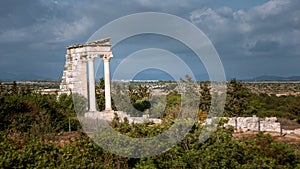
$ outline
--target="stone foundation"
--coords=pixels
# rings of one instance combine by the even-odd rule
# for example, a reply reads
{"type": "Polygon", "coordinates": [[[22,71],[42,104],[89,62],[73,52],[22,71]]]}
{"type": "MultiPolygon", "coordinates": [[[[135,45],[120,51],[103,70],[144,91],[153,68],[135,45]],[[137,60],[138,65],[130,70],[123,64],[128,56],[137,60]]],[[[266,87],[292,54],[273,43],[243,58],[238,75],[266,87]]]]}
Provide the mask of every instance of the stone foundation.
{"type": "Polygon", "coordinates": [[[127,118],[129,122],[130,123],[134,123],[139,124],[147,122],[152,122],[156,124],[161,124],[163,120],[155,118],[151,118],[147,115],[143,115],[143,117],[132,117],[128,114],[126,112],[120,111],[104,111],[102,112],[91,112],[85,113],[85,117],[87,118],[103,120],[110,121],[112,121],[114,117],[115,112],[117,114],[120,120],[120,122],[123,122],[125,117],[126,118],[127,118]]]}
{"type": "Polygon", "coordinates": [[[234,118],[236,117],[230,118],[227,124],[228,125],[238,128],[237,129],[237,131],[245,132],[246,131],[259,131],[257,130],[264,131],[271,131],[280,132],[280,123],[278,122],[276,117],[264,118],[266,119],[259,119],[258,117],[254,116],[252,117],[240,117],[234,118]],[[260,120],[260,124],[257,122],[260,120]],[[257,125],[261,125],[260,126],[260,129],[259,126],[257,125]]]}
{"type": "Polygon", "coordinates": [[[281,125],[276,117],[273,117],[259,118],[255,116],[251,117],[235,117],[227,119],[230,121],[223,126],[232,126],[235,128],[236,132],[257,131],[276,132],[282,132],[282,134],[295,134],[300,136],[300,129],[291,130],[287,130],[281,129],[281,125]]]}

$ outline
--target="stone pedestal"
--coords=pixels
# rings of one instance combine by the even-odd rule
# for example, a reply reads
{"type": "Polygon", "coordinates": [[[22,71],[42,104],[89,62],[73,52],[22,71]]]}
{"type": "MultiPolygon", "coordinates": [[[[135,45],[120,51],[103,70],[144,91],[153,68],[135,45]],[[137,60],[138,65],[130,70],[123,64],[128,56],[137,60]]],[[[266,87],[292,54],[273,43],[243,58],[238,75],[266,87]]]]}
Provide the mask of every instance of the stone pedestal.
{"type": "Polygon", "coordinates": [[[114,111],[109,111],[111,112],[89,112],[85,113],[85,117],[84,115],[85,118],[96,119],[104,119],[108,121],[112,121],[114,117],[114,111]]]}

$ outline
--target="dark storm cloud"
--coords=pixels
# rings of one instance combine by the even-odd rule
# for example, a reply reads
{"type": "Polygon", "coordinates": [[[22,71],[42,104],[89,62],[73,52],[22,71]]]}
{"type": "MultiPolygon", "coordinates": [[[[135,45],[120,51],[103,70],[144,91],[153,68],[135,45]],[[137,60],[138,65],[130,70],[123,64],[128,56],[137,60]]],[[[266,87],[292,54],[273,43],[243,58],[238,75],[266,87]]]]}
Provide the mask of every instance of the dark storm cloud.
{"type": "MultiPolygon", "coordinates": [[[[246,9],[239,9],[237,5],[226,7],[223,2],[221,6],[216,3],[211,7],[211,0],[186,1],[178,0],[153,1],[147,0],[118,1],[104,0],[87,0],[83,1],[79,0],[11,0],[9,1],[0,1],[0,79],[7,75],[37,72],[47,77],[59,77],[63,70],[65,47],[68,45],[85,42],[95,31],[105,24],[122,16],[138,12],[155,11],[169,13],[182,17],[191,21],[205,32],[216,46],[228,74],[241,77],[258,75],[268,73],[274,74],[283,72],[288,75],[289,70],[300,72],[300,68],[288,66],[279,72],[274,67],[280,63],[287,65],[296,65],[293,63],[299,62],[300,28],[300,1],[294,0],[271,0],[264,4],[260,4],[256,0],[256,7],[249,6],[249,2],[245,3],[248,5],[246,9]],[[272,62],[273,67],[264,68],[262,62],[272,62]],[[257,69],[252,69],[254,65],[257,69]]],[[[240,5],[244,4],[239,2],[240,5]]]]}
{"type": "Polygon", "coordinates": [[[0,4],[1,8],[0,12],[1,24],[1,30],[10,28],[29,25],[35,22],[35,17],[33,17],[37,14],[38,10],[41,10],[41,13],[45,13],[43,11],[44,9],[39,6],[37,2],[33,0],[28,0],[24,1],[18,0],[11,0],[9,1],[1,1],[0,4]],[[33,6],[36,7],[37,10],[32,10],[33,6]]]}
{"type": "Polygon", "coordinates": [[[1,15],[1,36],[1,42],[18,42],[22,41],[31,42],[39,42],[50,43],[62,41],[67,40],[67,38],[71,39],[71,35],[76,35],[76,32],[85,31],[85,28],[89,26],[89,21],[87,17],[81,16],[75,11],[74,4],[62,3],[55,1],[44,1],[24,1],[25,2],[24,6],[22,1],[16,1],[13,3],[5,4],[5,3],[0,6],[4,7],[8,7],[9,10],[6,15],[1,15]]]}
{"type": "Polygon", "coordinates": [[[275,50],[279,47],[279,43],[275,41],[263,40],[258,40],[255,44],[253,48],[250,49],[250,51],[255,52],[269,52],[273,50],[275,50]]]}
{"type": "Polygon", "coordinates": [[[137,12],[154,11],[166,12],[182,16],[189,17],[188,11],[195,8],[194,4],[201,5],[204,1],[199,1],[192,3],[180,1],[167,0],[162,2],[158,1],[152,1],[138,0],[134,1],[88,0],[84,1],[76,0],[19,0],[13,0],[9,1],[0,1],[0,49],[2,52],[0,56],[0,79],[7,74],[22,74],[26,72],[37,72],[46,76],[59,77],[63,69],[65,48],[68,45],[85,42],[95,31],[105,24],[122,16],[137,12]]]}
{"type": "MultiPolygon", "coordinates": [[[[246,76],[251,77],[263,74],[273,74],[288,75],[288,73],[291,68],[292,63],[299,61],[300,51],[296,46],[300,46],[300,14],[300,1],[290,0],[271,0],[266,3],[246,10],[240,10],[234,11],[229,7],[224,7],[216,9],[206,8],[195,11],[191,13],[191,20],[209,36],[215,44],[228,73],[234,76],[246,76]],[[277,69],[279,64],[281,65],[281,69],[277,69]]],[[[300,68],[293,69],[300,73],[300,68]]],[[[294,74],[296,73],[290,70],[290,74],[294,74]]]]}
{"type": "Polygon", "coordinates": [[[71,42],[80,41],[87,33],[92,24],[89,18],[81,15],[75,10],[76,2],[72,3],[70,1],[61,3],[54,1],[48,1],[44,0],[36,1],[23,1],[1,1],[1,8],[3,8],[5,12],[1,9],[2,13],[0,17],[1,24],[0,29],[0,48],[2,52],[0,56],[0,71],[3,79],[9,78],[14,79],[13,75],[19,78],[23,74],[30,78],[30,74],[39,73],[41,77],[49,77],[56,78],[60,76],[63,67],[65,48],[71,42]],[[10,77],[6,77],[5,75],[10,75],[10,77]]]}

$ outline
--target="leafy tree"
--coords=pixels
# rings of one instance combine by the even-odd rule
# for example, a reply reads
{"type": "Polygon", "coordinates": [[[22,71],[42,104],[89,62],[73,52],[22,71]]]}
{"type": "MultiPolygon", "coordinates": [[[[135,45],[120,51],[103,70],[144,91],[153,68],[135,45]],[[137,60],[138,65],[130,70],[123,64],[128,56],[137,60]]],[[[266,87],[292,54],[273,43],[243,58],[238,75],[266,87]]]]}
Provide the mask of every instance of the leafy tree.
{"type": "Polygon", "coordinates": [[[300,103],[300,98],[299,96],[297,97],[287,104],[287,110],[289,114],[291,119],[292,119],[296,118],[299,124],[300,122],[300,106],[299,101],[300,103]]]}
{"type": "MultiPolygon", "coordinates": [[[[103,78],[100,78],[100,81],[98,85],[96,85],[96,100],[99,112],[100,111],[106,110],[105,109],[105,83],[103,78]]],[[[116,110],[115,103],[114,105],[114,100],[112,99],[111,101],[112,105],[112,109],[115,110],[116,110]]]]}
{"type": "Polygon", "coordinates": [[[4,87],[1,81],[0,82],[0,95],[4,93],[4,87]]]}
{"type": "MultiPolygon", "coordinates": [[[[89,137],[82,133],[78,132],[78,136],[67,140],[67,144],[60,145],[62,138],[57,135],[62,130],[68,131],[68,117],[75,114],[72,97],[81,97],[76,95],[61,95],[58,99],[52,95],[42,95],[38,93],[22,94],[22,92],[14,93],[9,93],[0,95],[0,168],[125,168],[234,168],[300,168],[300,155],[298,149],[298,144],[292,145],[276,141],[269,135],[261,133],[254,135],[250,138],[237,138],[233,137],[233,127],[225,128],[221,123],[208,139],[203,142],[198,142],[205,126],[201,122],[196,122],[190,131],[180,143],[163,153],[155,156],[138,159],[134,159],[123,157],[109,153],[94,143],[89,137]],[[58,136],[59,142],[55,139],[58,137],[49,137],[52,135],[58,136]]],[[[271,111],[278,112],[284,111],[290,113],[286,116],[298,115],[298,109],[299,97],[290,96],[284,97],[280,97],[264,95],[252,95],[248,98],[247,93],[249,93],[236,83],[240,82],[233,82],[230,85],[230,96],[234,104],[240,106],[238,101],[241,97],[250,103],[249,107],[253,110],[270,113],[271,111]],[[236,90],[238,94],[231,94],[236,90]]],[[[141,124],[129,124],[128,119],[123,122],[116,116],[111,125],[115,130],[127,136],[137,138],[148,138],[153,137],[161,133],[170,128],[173,123],[172,118],[161,125],[151,125],[147,123],[141,124]]],[[[174,91],[167,96],[167,103],[165,112],[166,117],[175,116],[179,111],[181,100],[180,94],[174,91]]],[[[204,110],[208,110],[209,89],[202,90],[204,98],[202,102],[200,102],[199,107],[204,110]]],[[[86,106],[86,100],[82,99],[75,99],[81,104],[74,104],[82,106],[82,111],[86,106]]],[[[239,108],[229,110],[237,114],[244,112],[239,108]]],[[[107,137],[100,137],[99,139],[107,140],[107,137]]],[[[241,104],[247,105],[243,101],[241,104]]],[[[79,130],[79,128],[74,128],[74,130],[79,130]]]]}
{"type": "Polygon", "coordinates": [[[104,78],[100,78],[99,87],[99,89],[104,90],[105,88],[105,83],[104,78]]]}
{"type": "Polygon", "coordinates": [[[11,87],[10,92],[13,94],[17,94],[18,92],[18,86],[16,82],[17,81],[13,81],[13,83],[11,87]]]}
{"type": "Polygon", "coordinates": [[[139,85],[137,89],[133,89],[130,85],[129,88],[130,100],[132,105],[139,111],[144,112],[145,110],[150,108],[151,106],[149,99],[149,95],[150,95],[148,87],[140,85],[139,85]]]}
{"type": "Polygon", "coordinates": [[[248,103],[247,99],[249,96],[249,92],[247,88],[243,87],[242,83],[237,81],[236,79],[232,79],[229,83],[228,85],[227,92],[227,98],[225,106],[225,113],[226,115],[231,117],[244,116],[248,107],[248,103]]]}
{"type": "Polygon", "coordinates": [[[166,98],[166,106],[163,116],[162,114],[162,118],[170,120],[172,120],[176,119],[180,110],[181,102],[181,96],[177,91],[173,91],[169,93],[166,98]]]}
{"type": "Polygon", "coordinates": [[[260,117],[280,117],[290,119],[299,119],[299,112],[298,110],[300,98],[299,96],[283,96],[277,97],[276,95],[260,94],[254,94],[252,93],[248,99],[247,98],[249,105],[247,112],[247,114],[252,115],[256,115],[260,117]]]}
{"type": "Polygon", "coordinates": [[[99,111],[101,111],[105,110],[105,92],[104,87],[105,89],[104,80],[103,78],[100,78],[100,82],[99,85],[96,85],[96,100],[99,111]]]}
{"type": "Polygon", "coordinates": [[[199,119],[204,119],[206,118],[210,108],[211,102],[211,97],[212,99],[210,92],[210,90],[208,82],[202,82],[204,83],[200,83],[200,99],[199,110],[199,114],[198,112],[199,119]]]}

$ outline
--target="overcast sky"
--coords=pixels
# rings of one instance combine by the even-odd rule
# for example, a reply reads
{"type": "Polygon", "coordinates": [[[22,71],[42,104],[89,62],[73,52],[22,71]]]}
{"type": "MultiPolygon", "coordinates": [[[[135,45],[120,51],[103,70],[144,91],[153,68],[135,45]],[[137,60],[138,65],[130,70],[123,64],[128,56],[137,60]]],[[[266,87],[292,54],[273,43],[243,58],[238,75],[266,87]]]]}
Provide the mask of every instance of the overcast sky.
{"type": "MultiPolygon", "coordinates": [[[[0,7],[0,80],[13,79],[31,79],[40,78],[59,79],[62,74],[65,58],[66,46],[85,42],[92,34],[104,25],[122,16],[139,12],[160,12],[172,14],[186,19],[198,27],[209,37],[216,49],[224,66],[227,77],[235,77],[243,79],[264,75],[270,75],[287,76],[300,75],[300,0],[294,0],[189,0],[133,0],[127,1],[95,0],[1,0],[0,7]]],[[[116,49],[116,54],[125,53],[125,43],[116,49]]],[[[161,39],[154,37],[147,41],[148,44],[155,43],[161,39]]],[[[181,53],[176,46],[175,52],[181,53]]],[[[200,75],[204,72],[196,72],[200,75]]],[[[170,42],[169,44],[177,45],[170,42]]]]}

